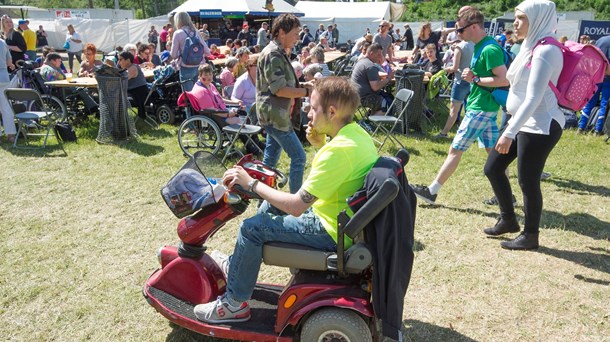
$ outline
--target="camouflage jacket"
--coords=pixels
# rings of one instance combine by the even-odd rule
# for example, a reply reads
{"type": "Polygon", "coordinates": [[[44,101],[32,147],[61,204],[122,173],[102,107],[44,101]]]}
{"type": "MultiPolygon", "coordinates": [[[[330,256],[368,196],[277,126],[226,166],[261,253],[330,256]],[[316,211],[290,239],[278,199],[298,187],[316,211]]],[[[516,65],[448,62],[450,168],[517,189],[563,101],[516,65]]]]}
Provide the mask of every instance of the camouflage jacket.
{"type": "Polygon", "coordinates": [[[300,99],[295,99],[280,97],[275,95],[279,89],[286,87],[300,87],[300,86],[291,64],[282,47],[275,41],[271,41],[264,49],[259,56],[257,64],[256,103],[256,110],[259,121],[262,126],[269,126],[282,131],[288,131],[293,127],[299,129],[300,112],[301,108],[300,99]]]}

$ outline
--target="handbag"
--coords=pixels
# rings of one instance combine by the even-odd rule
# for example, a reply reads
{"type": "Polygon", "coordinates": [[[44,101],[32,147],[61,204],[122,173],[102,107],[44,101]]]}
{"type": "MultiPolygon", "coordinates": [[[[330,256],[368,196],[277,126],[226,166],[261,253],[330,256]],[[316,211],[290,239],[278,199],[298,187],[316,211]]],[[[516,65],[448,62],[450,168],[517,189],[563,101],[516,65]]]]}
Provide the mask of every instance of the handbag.
{"type": "Polygon", "coordinates": [[[75,132],[73,128],[69,123],[65,122],[57,122],[54,128],[55,134],[58,140],[60,140],[63,142],[77,142],[77,137],[75,132]]]}
{"type": "Polygon", "coordinates": [[[67,39],[64,44],[63,47],[64,49],[68,50],[70,47],[70,41],[67,39]]]}

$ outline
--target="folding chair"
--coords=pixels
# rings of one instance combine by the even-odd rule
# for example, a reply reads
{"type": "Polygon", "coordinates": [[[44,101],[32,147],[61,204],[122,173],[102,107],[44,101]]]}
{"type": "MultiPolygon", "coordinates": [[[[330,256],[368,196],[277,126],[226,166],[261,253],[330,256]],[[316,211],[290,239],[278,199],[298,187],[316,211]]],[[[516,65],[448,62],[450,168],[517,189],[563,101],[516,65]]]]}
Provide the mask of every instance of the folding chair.
{"type": "Polygon", "coordinates": [[[225,134],[229,139],[229,143],[225,151],[225,155],[221,161],[224,165],[224,162],[229,155],[236,154],[243,156],[243,154],[239,149],[235,148],[235,141],[239,138],[240,134],[246,138],[244,142],[244,147],[250,144],[262,153],[263,152],[260,148],[252,138],[252,136],[259,134],[262,129],[260,126],[252,125],[248,124],[249,122],[249,116],[240,117],[242,123],[224,126],[222,129],[225,134]]]}
{"type": "Polygon", "coordinates": [[[6,88],[5,95],[7,99],[12,106],[14,116],[17,120],[18,128],[15,140],[13,144],[13,148],[26,148],[17,146],[19,138],[22,134],[27,144],[28,136],[44,136],[44,142],[41,148],[45,148],[51,129],[55,134],[54,126],[58,118],[64,114],[55,112],[41,97],[39,93],[34,89],[6,88]],[[41,129],[45,133],[29,133],[28,130],[33,128],[41,129]],[[34,108],[39,110],[27,110],[27,108],[34,108]]]}
{"type": "Polygon", "coordinates": [[[398,124],[403,122],[403,117],[414,94],[413,90],[403,88],[398,91],[394,100],[384,115],[372,115],[368,117],[369,121],[376,127],[371,135],[376,142],[380,144],[378,151],[380,151],[388,139],[404,148],[401,142],[392,135],[392,133],[398,124]],[[397,101],[403,102],[402,109],[396,117],[390,114],[397,103],[397,101]],[[378,131],[380,131],[386,135],[381,142],[374,138],[378,131]],[[386,127],[392,125],[389,129],[386,127]]]}

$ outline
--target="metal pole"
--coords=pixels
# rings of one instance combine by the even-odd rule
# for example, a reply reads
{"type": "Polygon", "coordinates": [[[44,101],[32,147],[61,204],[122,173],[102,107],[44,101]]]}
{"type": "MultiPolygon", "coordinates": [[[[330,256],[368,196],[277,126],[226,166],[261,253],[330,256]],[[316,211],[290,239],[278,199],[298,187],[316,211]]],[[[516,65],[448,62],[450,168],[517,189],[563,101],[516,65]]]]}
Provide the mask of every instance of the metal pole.
{"type": "Polygon", "coordinates": [[[114,6],[115,10],[119,10],[120,9],[119,6],[119,0],[114,0],[114,4],[115,4],[114,6]]]}

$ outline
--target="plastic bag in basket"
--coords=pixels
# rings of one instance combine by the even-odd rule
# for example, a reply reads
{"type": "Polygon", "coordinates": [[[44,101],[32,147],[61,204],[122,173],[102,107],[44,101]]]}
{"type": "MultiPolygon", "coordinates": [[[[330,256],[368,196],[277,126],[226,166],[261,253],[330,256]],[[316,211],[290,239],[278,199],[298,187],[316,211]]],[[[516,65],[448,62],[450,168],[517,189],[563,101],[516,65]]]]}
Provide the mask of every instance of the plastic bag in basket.
{"type": "Polygon", "coordinates": [[[190,214],[206,206],[214,204],[220,200],[226,191],[225,187],[212,178],[207,178],[198,171],[188,168],[183,168],[173,177],[161,191],[163,198],[168,206],[176,216],[180,218],[190,214]]]}

